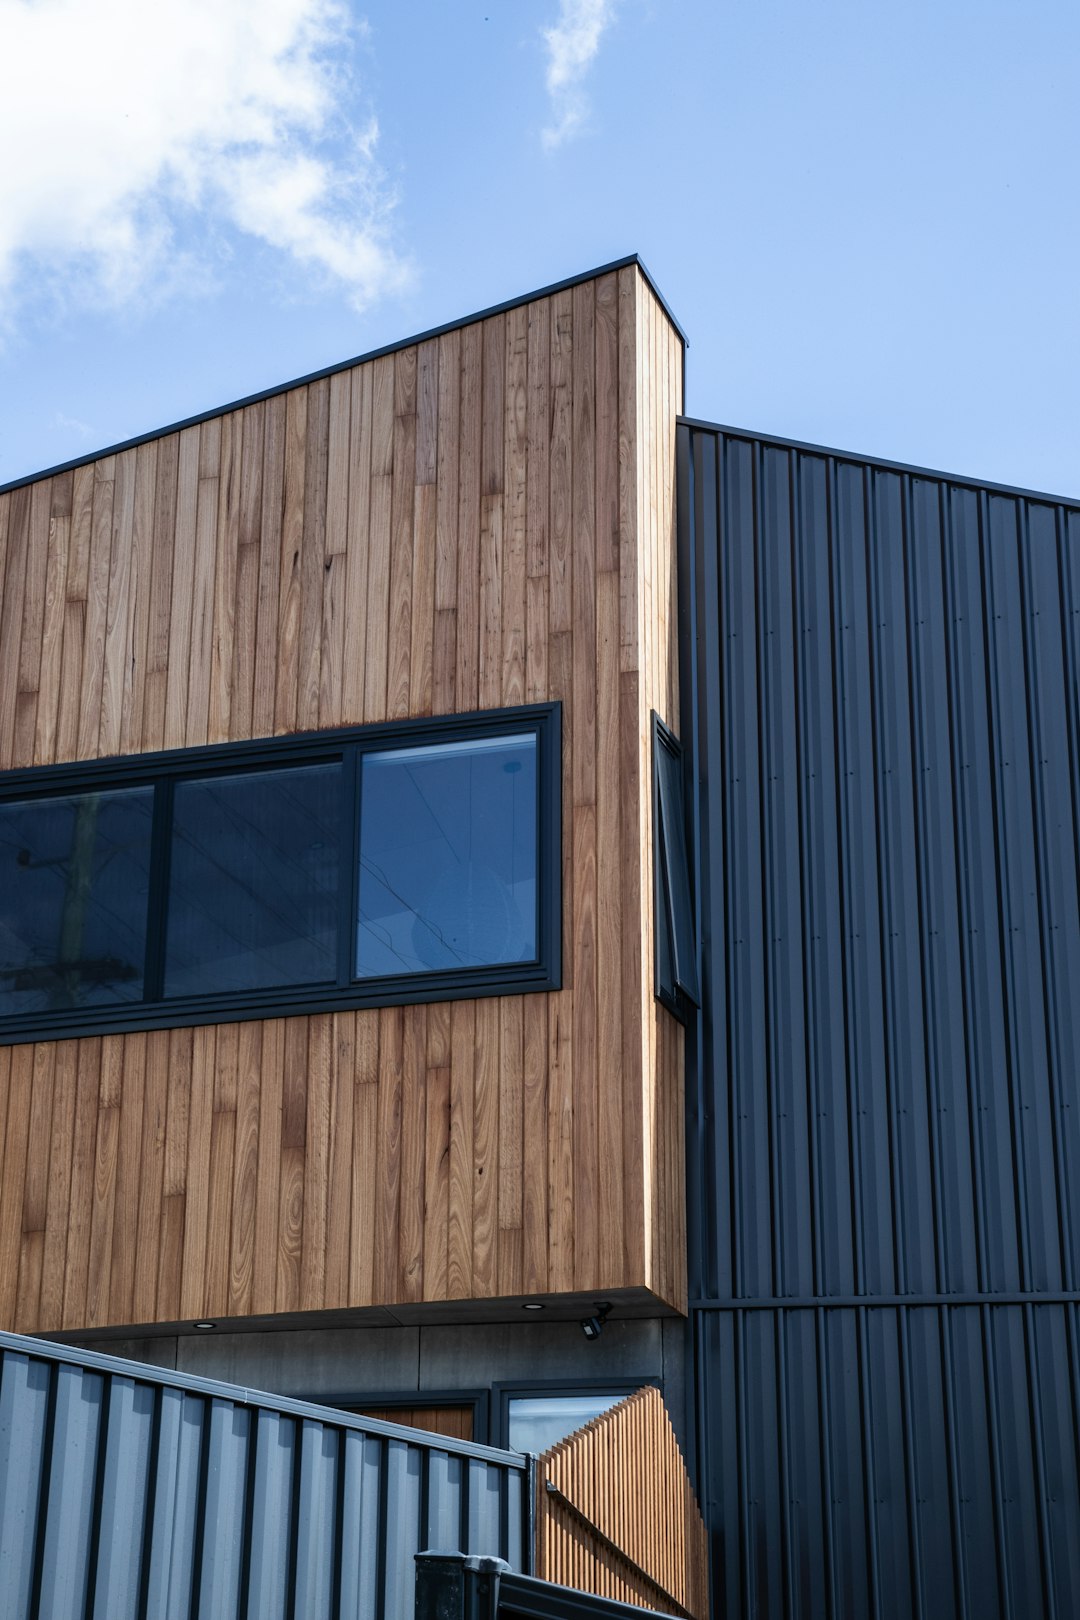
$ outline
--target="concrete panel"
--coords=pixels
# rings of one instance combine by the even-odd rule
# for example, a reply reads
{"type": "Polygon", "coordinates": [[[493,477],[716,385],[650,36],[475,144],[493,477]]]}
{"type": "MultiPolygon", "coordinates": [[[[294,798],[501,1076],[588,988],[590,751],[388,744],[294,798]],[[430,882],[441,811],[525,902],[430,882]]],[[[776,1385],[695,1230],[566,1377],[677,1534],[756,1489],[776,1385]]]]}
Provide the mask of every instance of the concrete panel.
{"type": "Polygon", "coordinates": [[[314,1329],[256,1334],[208,1334],[204,1337],[186,1337],[179,1339],[177,1370],[224,1380],[275,1393],[315,1399],[394,1392],[418,1387],[419,1330],[413,1327],[368,1329],[314,1329]]]}

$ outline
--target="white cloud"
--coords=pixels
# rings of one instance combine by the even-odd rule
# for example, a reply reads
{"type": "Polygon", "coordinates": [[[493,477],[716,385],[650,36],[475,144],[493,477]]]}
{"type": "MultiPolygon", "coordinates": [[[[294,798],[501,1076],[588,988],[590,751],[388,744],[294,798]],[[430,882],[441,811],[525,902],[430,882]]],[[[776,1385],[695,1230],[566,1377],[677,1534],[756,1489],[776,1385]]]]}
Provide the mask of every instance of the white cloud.
{"type": "Polygon", "coordinates": [[[543,130],[543,143],[551,149],[578,132],[585,121],[588,106],[583,87],[586,75],[599,49],[602,36],[613,19],[617,0],[560,0],[559,18],[553,26],[542,31],[548,54],[546,83],[556,122],[543,130]]]}
{"type": "Polygon", "coordinates": [[[115,302],[206,282],[209,240],[238,230],[288,255],[317,276],[344,286],[357,308],[403,283],[407,272],[388,231],[391,198],[374,156],[378,130],[368,113],[360,117],[348,63],[363,29],[339,0],[0,0],[0,54],[7,68],[0,106],[0,301],[9,320],[17,307],[43,290],[59,298],[115,302]]]}

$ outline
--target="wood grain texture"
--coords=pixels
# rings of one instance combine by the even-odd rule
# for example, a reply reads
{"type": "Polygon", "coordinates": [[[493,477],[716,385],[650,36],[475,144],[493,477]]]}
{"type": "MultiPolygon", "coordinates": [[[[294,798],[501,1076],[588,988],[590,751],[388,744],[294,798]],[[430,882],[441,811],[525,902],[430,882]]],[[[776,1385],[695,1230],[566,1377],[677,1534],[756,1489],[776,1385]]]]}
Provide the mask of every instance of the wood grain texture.
{"type": "Polygon", "coordinates": [[[678,728],[673,418],[680,405],[682,345],[638,272],[630,267],[0,497],[0,768],[527,702],[563,702],[563,989],[557,993],[89,1039],[0,1050],[0,1324],[54,1329],[643,1285],[676,1307],[685,1304],[681,1030],[652,997],[650,709],[678,728]]]}
{"type": "Polygon", "coordinates": [[[635,1393],[542,1455],[537,1465],[536,1574],[543,1579],[688,1620],[704,1620],[709,1613],[707,1539],[701,1513],[660,1392],[651,1385],[635,1393]]]}

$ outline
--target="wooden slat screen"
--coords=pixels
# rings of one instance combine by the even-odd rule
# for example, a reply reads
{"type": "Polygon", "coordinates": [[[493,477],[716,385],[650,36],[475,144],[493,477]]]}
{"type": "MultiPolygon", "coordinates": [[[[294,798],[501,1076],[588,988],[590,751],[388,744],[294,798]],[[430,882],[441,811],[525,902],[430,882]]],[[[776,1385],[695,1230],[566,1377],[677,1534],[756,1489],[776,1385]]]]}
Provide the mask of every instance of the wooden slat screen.
{"type": "Polygon", "coordinates": [[[684,1462],[659,1390],[646,1386],[545,1453],[539,1460],[537,1475],[536,1572],[543,1579],[670,1614],[704,1620],[709,1610],[705,1529],[684,1462]]]}

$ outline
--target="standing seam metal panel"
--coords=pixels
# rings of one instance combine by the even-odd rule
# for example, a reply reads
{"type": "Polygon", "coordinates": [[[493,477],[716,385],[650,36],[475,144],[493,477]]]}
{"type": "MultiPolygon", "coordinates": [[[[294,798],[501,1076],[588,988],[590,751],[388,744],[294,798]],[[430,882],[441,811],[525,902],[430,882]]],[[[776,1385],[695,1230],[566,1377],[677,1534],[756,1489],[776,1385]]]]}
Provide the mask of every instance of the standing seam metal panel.
{"type": "Polygon", "coordinates": [[[695,748],[698,893],[706,1008],[689,1044],[690,1254],[698,1378],[700,1483],[713,1540],[714,1594],[723,1613],[764,1615],[1070,1616],[1080,1612],[1080,512],[1071,504],[694,424],[679,427],[680,521],[685,622],[683,739],[695,748]]]}
{"type": "Polygon", "coordinates": [[[67,1620],[199,1620],[302,1615],[315,1620],[412,1620],[415,1555],[436,1531],[441,1546],[503,1558],[520,1568],[525,1541],[528,1465],[523,1456],[463,1442],[425,1439],[415,1430],[151,1368],[0,1333],[0,1620],[25,1620],[31,1615],[67,1620]]]}

